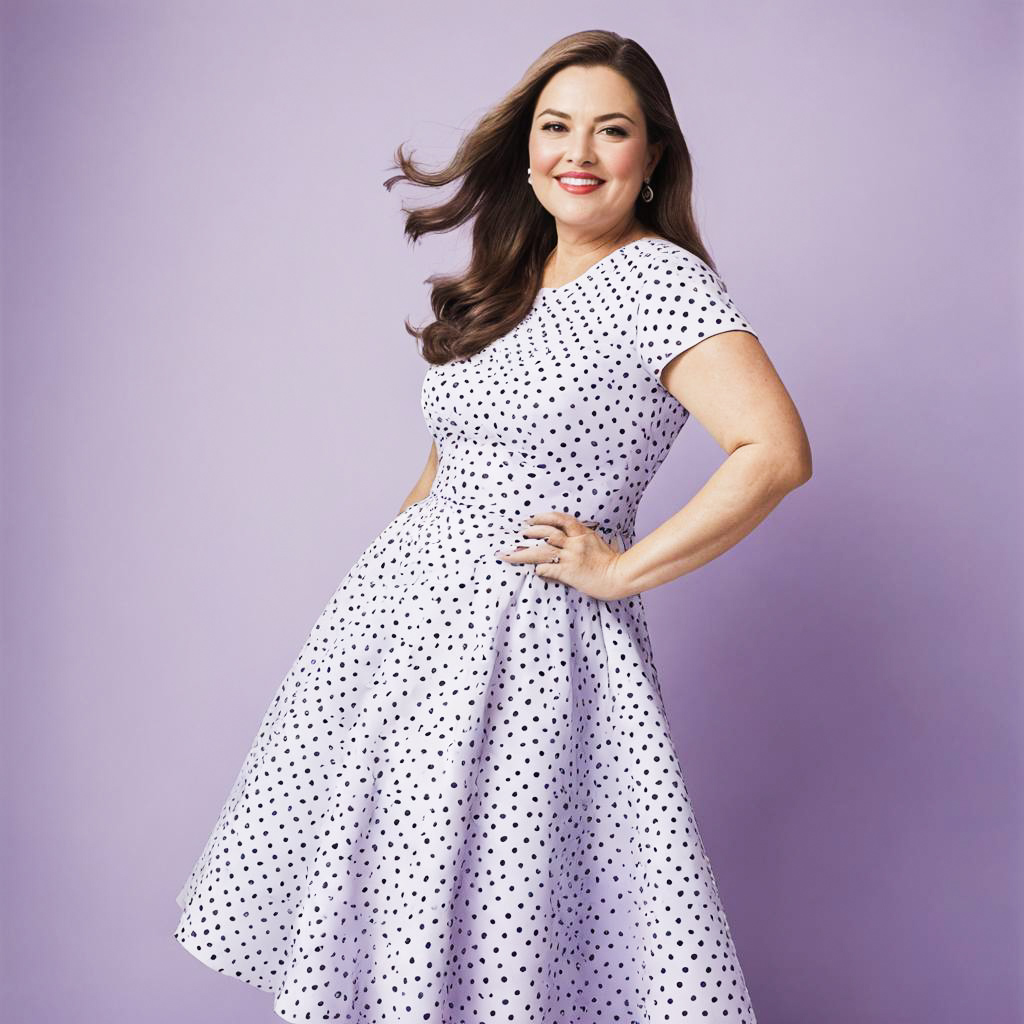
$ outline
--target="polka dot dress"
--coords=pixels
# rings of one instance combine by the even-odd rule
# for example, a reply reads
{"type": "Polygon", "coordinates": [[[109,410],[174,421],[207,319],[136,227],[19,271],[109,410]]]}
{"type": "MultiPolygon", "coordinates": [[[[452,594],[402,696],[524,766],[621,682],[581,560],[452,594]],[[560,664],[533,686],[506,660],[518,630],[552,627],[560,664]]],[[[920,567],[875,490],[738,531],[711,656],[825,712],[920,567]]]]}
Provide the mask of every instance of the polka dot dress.
{"type": "Polygon", "coordinates": [[[540,542],[520,535],[526,517],[549,509],[575,515],[620,550],[633,544],[636,506],[690,413],[660,384],[660,372],[673,356],[711,335],[749,327],[712,269],[686,250],[665,239],[642,238],[617,249],[569,284],[541,289],[530,312],[514,330],[470,358],[427,369],[421,393],[423,414],[439,450],[439,465],[431,493],[396,516],[363,552],[326,605],[271,702],[214,827],[178,898],[182,913],[174,937],[206,966],[273,994],[273,1012],[286,1021],[344,1021],[353,1024],[681,1024],[688,1020],[756,1024],[747,989],[670,733],[640,596],[604,602],[495,556],[496,549],[540,542]]]}

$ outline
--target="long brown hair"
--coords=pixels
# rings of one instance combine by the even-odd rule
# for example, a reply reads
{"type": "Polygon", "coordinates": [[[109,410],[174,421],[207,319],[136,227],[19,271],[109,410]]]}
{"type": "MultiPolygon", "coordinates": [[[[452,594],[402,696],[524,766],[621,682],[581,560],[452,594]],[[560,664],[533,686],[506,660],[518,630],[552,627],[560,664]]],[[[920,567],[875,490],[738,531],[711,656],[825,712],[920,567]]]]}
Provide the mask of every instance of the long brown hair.
{"type": "Polygon", "coordinates": [[[468,269],[458,275],[431,275],[431,308],[437,320],[418,330],[405,321],[406,330],[422,342],[422,357],[434,365],[468,357],[514,328],[528,313],[536,297],[547,258],[558,243],[554,219],[538,201],[526,177],[528,142],[533,110],[540,92],[552,76],[569,65],[606,66],[626,77],[635,91],[645,118],[649,143],[664,144],[650,182],[655,194],[652,202],[637,201],[635,216],[649,231],[679,244],[716,269],[701,240],[692,211],[692,163],[664,78],[649,54],[636,42],[610,31],[590,30],[570,34],[551,45],[531,64],[518,84],[468,132],[448,165],[434,172],[419,168],[398,146],[394,165],[403,172],[384,181],[386,189],[403,180],[422,186],[440,187],[462,178],[458,191],[441,204],[406,211],[405,236],[413,242],[428,233],[449,231],[472,219],[472,253],[468,269]]]}

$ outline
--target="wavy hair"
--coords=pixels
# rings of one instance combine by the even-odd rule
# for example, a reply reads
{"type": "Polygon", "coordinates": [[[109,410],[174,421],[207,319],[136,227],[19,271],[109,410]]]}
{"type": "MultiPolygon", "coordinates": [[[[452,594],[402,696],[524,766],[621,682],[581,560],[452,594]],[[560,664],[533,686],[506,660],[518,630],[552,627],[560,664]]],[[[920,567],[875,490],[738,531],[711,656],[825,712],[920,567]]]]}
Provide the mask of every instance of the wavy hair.
{"type": "Polygon", "coordinates": [[[692,166],[689,151],[676,117],[666,83],[656,64],[639,43],[610,31],[590,30],[570,34],[551,45],[531,64],[517,85],[479,120],[463,139],[449,165],[432,172],[416,165],[399,144],[394,166],[403,172],[383,182],[388,191],[401,180],[428,187],[440,187],[461,179],[456,193],[440,204],[407,210],[404,233],[411,242],[431,232],[447,232],[472,219],[472,249],[469,267],[461,274],[429,276],[433,322],[418,330],[405,321],[406,330],[422,343],[422,357],[430,363],[441,364],[470,356],[513,329],[528,313],[536,297],[546,261],[558,243],[554,219],[538,201],[526,177],[528,142],[535,103],[550,77],[568,66],[607,66],[624,76],[634,88],[646,121],[648,143],[663,143],[661,154],[651,178],[655,198],[650,203],[637,199],[635,216],[646,228],[684,247],[716,269],[701,240],[692,209],[692,166]]]}

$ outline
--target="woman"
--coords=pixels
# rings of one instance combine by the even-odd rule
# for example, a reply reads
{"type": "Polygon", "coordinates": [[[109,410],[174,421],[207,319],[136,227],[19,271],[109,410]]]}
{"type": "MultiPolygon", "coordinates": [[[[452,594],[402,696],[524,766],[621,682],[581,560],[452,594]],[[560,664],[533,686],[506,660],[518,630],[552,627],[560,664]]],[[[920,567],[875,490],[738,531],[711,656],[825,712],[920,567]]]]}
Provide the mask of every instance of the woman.
{"type": "Polygon", "coordinates": [[[434,322],[417,335],[429,364],[420,398],[434,442],[425,470],[399,513],[358,559],[320,616],[267,712],[212,834],[178,899],[183,911],[175,938],[207,965],[274,994],[274,1011],[289,1021],[582,1023],[708,1020],[756,1024],[747,989],[669,732],[639,593],[693,571],[739,541],[811,472],[808,441],[787,392],[702,247],[690,209],[691,165],[662,77],[643,49],[612,32],[578,32],[551,47],[470,135],[445,173],[425,174],[398,152],[405,178],[432,186],[463,178],[462,188],[444,204],[408,215],[412,238],[474,219],[473,260],[466,274],[434,284],[434,322]],[[639,500],[691,411],[730,455],[687,506],[637,543],[633,529],[639,500]]]}

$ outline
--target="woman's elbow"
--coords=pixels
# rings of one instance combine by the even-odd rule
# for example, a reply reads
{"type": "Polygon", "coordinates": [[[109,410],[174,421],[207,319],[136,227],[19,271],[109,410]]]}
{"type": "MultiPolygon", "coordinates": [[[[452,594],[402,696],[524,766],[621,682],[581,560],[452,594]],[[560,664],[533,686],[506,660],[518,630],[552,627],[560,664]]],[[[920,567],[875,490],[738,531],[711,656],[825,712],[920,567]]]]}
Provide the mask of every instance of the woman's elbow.
{"type": "Polygon", "coordinates": [[[782,473],[791,490],[803,485],[810,480],[813,472],[811,448],[805,437],[803,442],[794,448],[788,449],[781,459],[782,473]]]}

